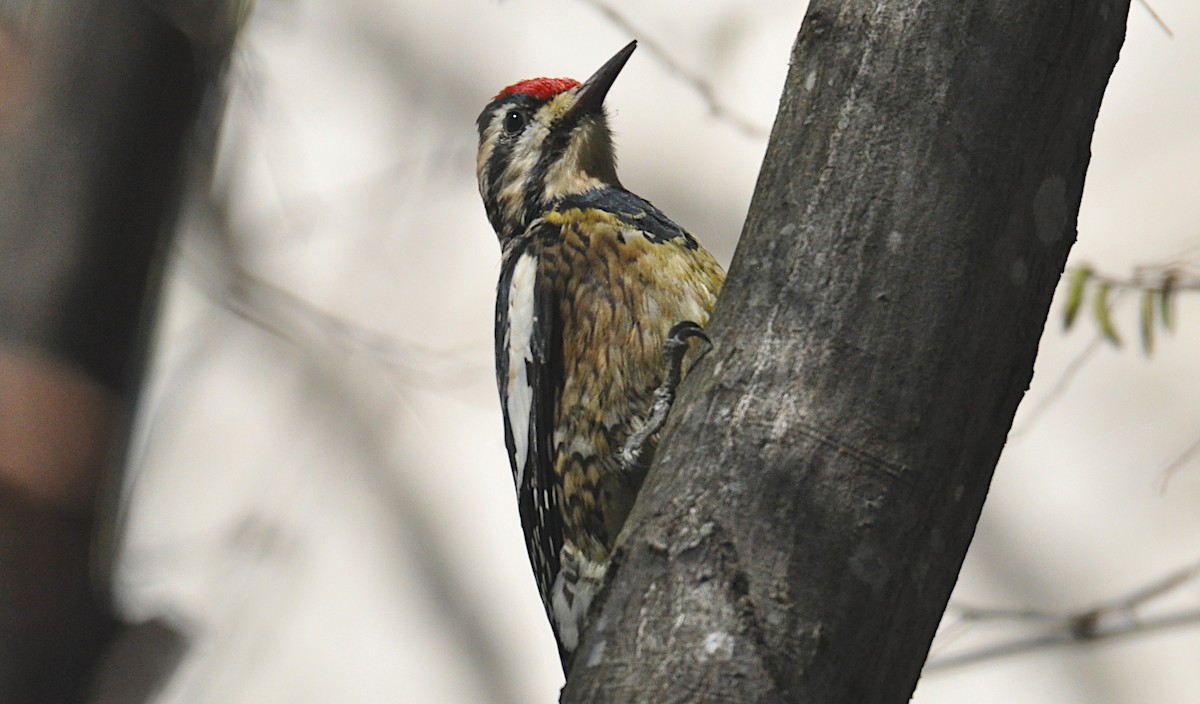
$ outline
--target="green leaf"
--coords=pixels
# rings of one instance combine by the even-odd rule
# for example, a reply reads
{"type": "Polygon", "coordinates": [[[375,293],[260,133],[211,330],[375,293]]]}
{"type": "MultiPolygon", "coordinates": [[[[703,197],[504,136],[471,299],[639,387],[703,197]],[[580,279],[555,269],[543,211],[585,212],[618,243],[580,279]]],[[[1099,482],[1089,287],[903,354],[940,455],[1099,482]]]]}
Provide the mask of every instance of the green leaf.
{"type": "Polygon", "coordinates": [[[1149,288],[1142,291],[1140,319],[1142,349],[1149,356],[1153,353],[1155,321],[1155,306],[1156,290],[1149,288]]]}
{"type": "Polygon", "coordinates": [[[1175,293],[1176,275],[1172,272],[1168,272],[1164,278],[1161,286],[1159,290],[1159,308],[1163,326],[1168,330],[1174,330],[1174,307],[1173,297],[1175,293]]]}
{"type": "Polygon", "coordinates": [[[1064,329],[1069,331],[1077,318],[1082,305],[1086,285],[1093,273],[1091,267],[1086,265],[1077,268],[1072,271],[1068,284],[1067,298],[1064,310],[1064,329]]]}
{"type": "Polygon", "coordinates": [[[1122,343],[1111,318],[1111,310],[1108,302],[1110,286],[1109,282],[1101,282],[1097,284],[1093,299],[1093,313],[1101,332],[1105,338],[1115,346],[1120,347],[1122,343]]]}

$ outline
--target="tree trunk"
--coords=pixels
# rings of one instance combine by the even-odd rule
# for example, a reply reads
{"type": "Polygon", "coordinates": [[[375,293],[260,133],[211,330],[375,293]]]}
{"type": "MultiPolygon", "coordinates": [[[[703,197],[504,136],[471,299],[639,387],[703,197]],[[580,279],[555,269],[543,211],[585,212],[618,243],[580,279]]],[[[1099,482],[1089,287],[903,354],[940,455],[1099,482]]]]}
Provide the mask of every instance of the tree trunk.
{"type": "Polygon", "coordinates": [[[180,191],[186,142],[226,46],[209,44],[215,39],[232,40],[230,5],[220,0],[152,3],[141,0],[76,0],[54,3],[36,2],[0,7],[0,702],[143,701],[180,653],[181,637],[160,625],[123,629],[114,617],[105,580],[110,569],[115,500],[106,500],[104,486],[120,488],[120,465],[140,384],[148,337],[142,319],[154,308],[158,268],[155,256],[170,234],[180,191]],[[125,662],[110,660],[99,691],[91,687],[98,660],[116,639],[125,662]]]}
{"type": "Polygon", "coordinates": [[[778,116],[739,248],[709,329],[715,347],[685,382],[658,455],[629,521],[562,697],[562,702],[903,702],[909,699],[974,530],[1005,437],[1028,382],[1053,292],[1073,241],[1094,121],[1124,35],[1128,1],[1040,0],[813,0],[796,42],[778,116]]]}

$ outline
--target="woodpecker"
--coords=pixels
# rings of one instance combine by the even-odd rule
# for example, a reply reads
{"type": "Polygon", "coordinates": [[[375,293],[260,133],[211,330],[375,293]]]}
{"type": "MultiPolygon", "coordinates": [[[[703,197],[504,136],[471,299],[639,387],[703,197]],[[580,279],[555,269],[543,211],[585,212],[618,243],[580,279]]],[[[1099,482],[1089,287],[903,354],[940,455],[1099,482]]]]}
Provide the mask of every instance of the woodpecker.
{"type": "Polygon", "coordinates": [[[496,304],[495,339],[496,368],[505,436],[529,557],[547,614],[555,633],[564,669],[569,669],[591,602],[601,583],[614,543],[641,485],[676,383],[703,352],[700,338],[725,277],[721,267],[696,239],[649,202],[625,189],[618,179],[604,102],[607,92],[637,46],[629,43],[583,83],[567,78],[533,78],[502,89],[478,115],[477,179],[487,216],[500,241],[502,257],[496,304]]]}

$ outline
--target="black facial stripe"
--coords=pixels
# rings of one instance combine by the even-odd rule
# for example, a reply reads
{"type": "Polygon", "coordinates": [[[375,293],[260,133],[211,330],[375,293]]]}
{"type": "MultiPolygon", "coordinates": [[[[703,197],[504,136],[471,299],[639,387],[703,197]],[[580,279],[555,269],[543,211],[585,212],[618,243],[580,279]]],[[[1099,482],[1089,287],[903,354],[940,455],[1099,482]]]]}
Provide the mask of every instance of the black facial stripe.
{"type": "Polygon", "coordinates": [[[531,170],[526,180],[523,196],[523,205],[522,222],[531,222],[548,205],[544,202],[545,179],[550,166],[560,159],[568,147],[573,133],[584,116],[569,111],[561,121],[553,126],[543,144],[539,160],[531,170]]]}
{"type": "Polygon", "coordinates": [[[521,102],[519,98],[524,98],[527,96],[505,95],[497,98],[488,103],[483,109],[477,118],[476,123],[480,138],[482,139],[487,128],[493,121],[497,112],[501,110],[502,105],[505,111],[521,102]]]}
{"type": "Polygon", "coordinates": [[[491,220],[494,226],[498,224],[499,205],[499,195],[506,166],[511,159],[515,143],[511,140],[497,139],[487,165],[487,192],[483,197],[491,220]],[[494,211],[497,217],[492,217],[494,211]]]}
{"type": "Polygon", "coordinates": [[[531,115],[546,101],[523,94],[507,94],[499,97],[485,106],[476,121],[478,131],[481,139],[488,128],[496,118],[498,114],[504,114],[513,109],[520,109],[531,115]]]}
{"type": "Polygon", "coordinates": [[[490,222],[499,232],[502,217],[499,196],[500,191],[504,185],[503,180],[504,172],[511,159],[518,135],[506,134],[502,124],[504,115],[511,110],[518,109],[531,114],[545,101],[526,95],[516,94],[502,96],[487,105],[476,120],[481,140],[494,121],[498,132],[493,151],[488,160],[486,172],[487,192],[483,194],[485,206],[490,222]]]}

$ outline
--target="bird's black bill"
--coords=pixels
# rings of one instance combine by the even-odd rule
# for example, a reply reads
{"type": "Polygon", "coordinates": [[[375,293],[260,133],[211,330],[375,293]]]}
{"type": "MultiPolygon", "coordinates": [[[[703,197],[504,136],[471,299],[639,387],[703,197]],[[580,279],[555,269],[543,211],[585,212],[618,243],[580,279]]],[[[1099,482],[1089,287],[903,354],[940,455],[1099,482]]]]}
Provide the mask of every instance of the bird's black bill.
{"type": "Polygon", "coordinates": [[[619,51],[588,79],[584,82],[579,90],[579,97],[572,111],[580,113],[597,112],[601,109],[607,93],[617,77],[637,46],[635,39],[619,51]]]}

